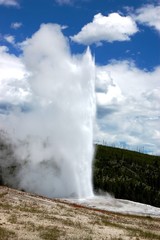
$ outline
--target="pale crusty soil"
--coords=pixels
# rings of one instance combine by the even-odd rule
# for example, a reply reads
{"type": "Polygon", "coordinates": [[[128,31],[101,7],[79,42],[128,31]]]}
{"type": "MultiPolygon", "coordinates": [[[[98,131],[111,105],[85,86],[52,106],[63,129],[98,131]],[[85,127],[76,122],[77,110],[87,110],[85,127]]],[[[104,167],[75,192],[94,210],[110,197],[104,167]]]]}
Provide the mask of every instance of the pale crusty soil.
{"type": "Polygon", "coordinates": [[[160,239],[160,219],[151,217],[145,217],[126,215],[104,211],[96,210],[91,208],[87,208],[77,204],[73,204],[69,202],[56,199],[51,199],[23,192],[5,187],[0,186],[0,240],[37,240],[41,239],[52,240],[57,239],[74,240],[78,239],[83,240],[108,240],[131,240],[154,239],[152,240],[160,239]]]}

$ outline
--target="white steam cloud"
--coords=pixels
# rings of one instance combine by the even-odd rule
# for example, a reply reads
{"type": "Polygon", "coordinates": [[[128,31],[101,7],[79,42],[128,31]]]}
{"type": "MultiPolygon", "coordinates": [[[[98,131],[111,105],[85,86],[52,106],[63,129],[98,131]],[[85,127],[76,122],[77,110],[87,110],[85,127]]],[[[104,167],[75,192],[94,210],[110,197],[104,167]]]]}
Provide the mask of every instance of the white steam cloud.
{"type": "Polygon", "coordinates": [[[14,180],[8,177],[8,172],[4,171],[3,180],[10,183],[15,187],[51,197],[83,197],[92,196],[92,167],[91,167],[94,149],[93,148],[93,124],[95,113],[95,88],[94,84],[95,74],[95,66],[90,53],[89,48],[84,55],[78,56],[72,56],[66,40],[62,33],[60,25],[47,24],[43,24],[35,34],[23,44],[23,61],[26,67],[28,74],[24,80],[28,82],[30,99],[27,111],[17,108],[8,115],[4,115],[1,119],[0,125],[5,129],[11,140],[12,145],[15,149],[10,150],[9,156],[2,165],[3,169],[7,166],[14,165],[13,160],[14,158],[18,167],[15,171],[14,180]]]}

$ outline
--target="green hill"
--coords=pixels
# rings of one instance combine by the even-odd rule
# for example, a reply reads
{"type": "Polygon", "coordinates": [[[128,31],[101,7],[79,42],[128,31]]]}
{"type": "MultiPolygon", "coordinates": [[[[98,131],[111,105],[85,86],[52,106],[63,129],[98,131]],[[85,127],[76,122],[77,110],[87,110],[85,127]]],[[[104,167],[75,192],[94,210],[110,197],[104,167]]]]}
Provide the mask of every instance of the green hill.
{"type": "Polygon", "coordinates": [[[126,199],[143,203],[150,204],[154,206],[160,207],[160,156],[154,156],[127,150],[107,146],[97,145],[96,150],[95,158],[93,168],[93,180],[95,192],[100,189],[108,192],[112,194],[117,198],[126,199]]]}

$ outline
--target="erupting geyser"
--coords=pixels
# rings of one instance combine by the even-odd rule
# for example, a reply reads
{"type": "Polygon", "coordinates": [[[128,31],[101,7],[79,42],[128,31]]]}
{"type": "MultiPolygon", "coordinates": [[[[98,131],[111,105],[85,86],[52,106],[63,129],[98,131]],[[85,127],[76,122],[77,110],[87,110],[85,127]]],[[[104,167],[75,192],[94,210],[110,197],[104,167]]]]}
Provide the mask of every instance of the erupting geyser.
{"type": "MultiPolygon", "coordinates": [[[[26,99],[28,107],[28,111],[17,109],[13,111],[8,115],[4,117],[3,126],[6,130],[15,148],[14,155],[18,166],[13,176],[8,177],[6,172],[3,176],[4,180],[15,187],[47,196],[52,197],[74,197],[83,198],[92,196],[92,160],[94,151],[93,146],[93,125],[95,113],[95,67],[89,48],[85,54],[76,56],[71,54],[67,41],[63,35],[60,26],[51,24],[41,25],[41,29],[23,44],[23,61],[28,73],[25,78],[27,95],[26,99]]],[[[5,166],[14,165],[13,160],[6,158],[5,166]]]]}

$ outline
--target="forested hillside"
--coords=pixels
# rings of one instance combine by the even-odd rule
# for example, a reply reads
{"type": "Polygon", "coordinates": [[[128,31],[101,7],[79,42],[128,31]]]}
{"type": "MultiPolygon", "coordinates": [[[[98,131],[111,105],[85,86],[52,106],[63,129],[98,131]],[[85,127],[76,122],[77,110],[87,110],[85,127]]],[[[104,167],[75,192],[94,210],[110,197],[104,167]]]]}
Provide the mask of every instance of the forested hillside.
{"type": "Polygon", "coordinates": [[[128,199],[134,201],[150,204],[154,206],[160,207],[160,156],[153,156],[136,152],[112,147],[98,145],[96,151],[93,169],[93,176],[94,188],[96,192],[100,189],[108,192],[112,194],[117,198],[128,199]]]}

